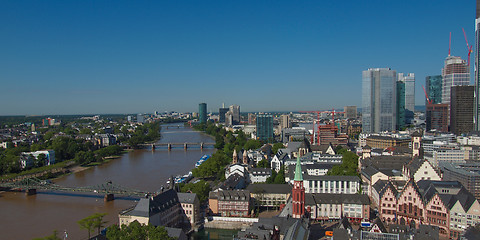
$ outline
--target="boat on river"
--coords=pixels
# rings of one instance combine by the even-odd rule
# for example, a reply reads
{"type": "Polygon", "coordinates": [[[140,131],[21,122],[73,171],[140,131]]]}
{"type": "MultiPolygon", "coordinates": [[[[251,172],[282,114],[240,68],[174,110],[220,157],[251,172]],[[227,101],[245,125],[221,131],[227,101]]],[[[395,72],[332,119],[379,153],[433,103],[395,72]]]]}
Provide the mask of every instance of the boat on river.
{"type": "Polygon", "coordinates": [[[196,168],[198,167],[210,157],[210,155],[204,155],[196,162],[195,166],[196,168]]]}

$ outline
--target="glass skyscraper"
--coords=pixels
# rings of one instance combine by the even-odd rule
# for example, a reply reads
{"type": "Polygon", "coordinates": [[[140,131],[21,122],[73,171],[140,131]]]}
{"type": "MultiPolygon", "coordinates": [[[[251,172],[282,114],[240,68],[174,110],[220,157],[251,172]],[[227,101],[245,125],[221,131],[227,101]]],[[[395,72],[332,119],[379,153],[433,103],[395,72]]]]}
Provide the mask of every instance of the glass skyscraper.
{"type": "Polygon", "coordinates": [[[445,61],[445,64],[442,70],[443,85],[442,90],[442,103],[446,104],[450,104],[451,87],[456,86],[464,86],[470,84],[470,79],[469,68],[466,62],[459,57],[452,56],[448,56],[445,61]]]}
{"type": "Polygon", "coordinates": [[[396,89],[397,93],[396,92],[397,98],[397,116],[396,120],[397,124],[396,129],[400,129],[404,127],[406,122],[406,115],[405,98],[406,94],[405,93],[405,89],[406,83],[403,81],[397,81],[396,89]]]}
{"type": "Polygon", "coordinates": [[[257,139],[266,142],[273,142],[274,138],[273,127],[273,116],[270,114],[258,114],[256,117],[256,125],[257,139]]]}
{"type": "MultiPolygon", "coordinates": [[[[405,123],[409,124],[412,123],[414,117],[415,105],[415,77],[414,73],[410,73],[406,75],[402,74],[404,73],[399,73],[398,76],[398,82],[402,82],[405,86],[404,94],[403,98],[405,109],[405,123]]],[[[398,94],[396,98],[399,98],[398,94]]],[[[399,101],[401,100],[396,100],[399,101]]]]}
{"type": "MultiPolygon", "coordinates": [[[[441,75],[435,75],[433,76],[427,76],[426,79],[426,83],[425,90],[428,96],[432,103],[433,104],[438,104],[442,103],[442,90],[443,84],[441,75]]],[[[428,103],[426,99],[425,105],[429,104],[428,103]]]]}
{"type": "Polygon", "coordinates": [[[396,89],[397,76],[396,71],[392,70],[389,68],[371,68],[362,72],[362,129],[364,133],[370,133],[386,131],[392,131],[396,130],[396,118],[397,114],[396,95],[397,87],[396,89]]]}
{"type": "Polygon", "coordinates": [[[207,119],[207,104],[205,103],[200,103],[199,106],[199,122],[202,123],[206,123],[207,119]]]}
{"type": "Polygon", "coordinates": [[[476,3],[476,9],[475,32],[475,46],[474,48],[475,52],[474,56],[475,60],[474,75],[475,73],[474,80],[475,89],[474,110],[474,129],[479,132],[480,128],[480,75],[480,71],[479,67],[480,61],[480,4],[479,0],[477,0],[476,3]]]}

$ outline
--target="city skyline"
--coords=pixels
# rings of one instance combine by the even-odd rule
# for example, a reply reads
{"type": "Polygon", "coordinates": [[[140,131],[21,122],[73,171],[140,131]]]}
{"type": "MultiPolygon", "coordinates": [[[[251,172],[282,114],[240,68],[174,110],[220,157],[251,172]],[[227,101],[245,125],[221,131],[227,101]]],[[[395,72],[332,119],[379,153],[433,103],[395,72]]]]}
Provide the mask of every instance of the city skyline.
{"type": "MultiPolygon", "coordinates": [[[[0,27],[4,37],[0,39],[2,55],[0,62],[4,68],[0,73],[3,90],[0,99],[3,103],[0,115],[98,114],[103,113],[127,113],[163,111],[195,112],[201,102],[207,103],[207,112],[217,112],[223,102],[227,105],[237,104],[246,112],[295,111],[340,108],[351,105],[361,106],[362,71],[371,68],[390,68],[400,72],[415,74],[415,105],[424,105],[423,85],[427,76],[440,75],[448,50],[449,32],[452,32],[452,55],[467,60],[467,51],[462,29],[465,29],[470,44],[474,43],[475,0],[461,5],[439,0],[435,4],[412,1],[394,2],[373,1],[369,3],[347,1],[342,4],[305,2],[297,3],[282,2],[270,3],[247,2],[237,3],[215,2],[204,3],[186,2],[135,3],[119,1],[113,5],[103,2],[65,3],[60,1],[42,2],[28,2],[7,1],[1,3],[0,18],[4,24],[0,27]]],[[[475,56],[471,56],[471,74],[475,56]]]]}

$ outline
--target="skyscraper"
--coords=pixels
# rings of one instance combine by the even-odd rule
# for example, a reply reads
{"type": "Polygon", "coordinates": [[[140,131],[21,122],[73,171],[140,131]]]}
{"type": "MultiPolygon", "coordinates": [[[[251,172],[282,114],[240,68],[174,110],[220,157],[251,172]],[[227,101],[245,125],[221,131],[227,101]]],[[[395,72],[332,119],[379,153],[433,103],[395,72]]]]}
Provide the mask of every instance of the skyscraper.
{"type": "Polygon", "coordinates": [[[415,77],[414,73],[410,73],[406,75],[402,74],[404,73],[399,73],[398,76],[398,81],[403,83],[405,87],[404,93],[404,97],[405,115],[405,123],[409,124],[412,123],[414,117],[415,99],[415,77]]]}
{"type": "Polygon", "coordinates": [[[455,86],[451,88],[450,120],[450,128],[451,132],[457,135],[468,133],[473,130],[473,115],[474,111],[473,107],[474,99],[474,86],[455,86]]]}
{"type": "Polygon", "coordinates": [[[397,86],[396,90],[397,100],[396,105],[397,105],[396,109],[397,113],[396,122],[396,129],[402,129],[405,125],[406,121],[406,117],[405,96],[405,82],[401,81],[397,81],[396,86],[397,86]]]}
{"type": "Polygon", "coordinates": [[[448,121],[449,115],[448,108],[448,104],[443,104],[439,103],[437,104],[427,104],[426,107],[426,130],[429,131],[434,129],[440,132],[448,132],[448,121]]]}
{"type": "MultiPolygon", "coordinates": [[[[443,84],[442,79],[442,75],[436,75],[432,76],[427,76],[426,79],[426,83],[425,90],[428,97],[432,103],[433,104],[437,104],[442,103],[442,90],[443,84]]],[[[429,104],[428,103],[427,100],[424,101],[426,101],[425,105],[429,104]]]]}
{"type": "Polygon", "coordinates": [[[233,120],[233,124],[239,124],[240,122],[240,106],[236,105],[231,105],[229,108],[229,110],[232,114],[233,120]]]}
{"type": "Polygon", "coordinates": [[[225,115],[229,110],[227,107],[226,109],[224,104],[223,103],[221,108],[219,108],[219,122],[221,123],[225,123],[225,115]]]}
{"type": "Polygon", "coordinates": [[[470,79],[469,68],[466,62],[459,57],[452,56],[448,56],[445,61],[444,69],[443,67],[442,72],[443,83],[442,92],[442,103],[450,104],[451,87],[456,86],[462,86],[470,84],[470,79]]]}
{"type": "Polygon", "coordinates": [[[364,133],[369,133],[385,131],[394,131],[396,128],[396,111],[397,107],[396,102],[396,84],[397,76],[396,71],[392,70],[389,68],[371,68],[362,72],[362,129],[364,133]]]}
{"type": "Polygon", "coordinates": [[[270,114],[258,114],[256,117],[256,125],[257,139],[266,142],[271,142],[274,140],[273,125],[273,116],[270,114]]]}
{"type": "Polygon", "coordinates": [[[476,131],[480,131],[480,75],[480,71],[479,67],[480,61],[480,1],[478,0],[476,2],[476,9],[475,32],[475,46],[474,48],[476,52],[475,53],[475,58],[474,75],[475,73],[474,80],[475,89],[474,110],[474,127],[476,131]]]}
{"type": "Polygon", "coordinates": [[[291,125],[290,115],[286,114],[285,115],[281,115],[281,129],[287,128],[291,128],[292,124],[291,125]]]}
{"type": "Polygon", "coordinates": [[[205,103],[200,103],[199,106],[199,122],[202,123],[206,123],[207,119],[207,104],[205,103]]]}

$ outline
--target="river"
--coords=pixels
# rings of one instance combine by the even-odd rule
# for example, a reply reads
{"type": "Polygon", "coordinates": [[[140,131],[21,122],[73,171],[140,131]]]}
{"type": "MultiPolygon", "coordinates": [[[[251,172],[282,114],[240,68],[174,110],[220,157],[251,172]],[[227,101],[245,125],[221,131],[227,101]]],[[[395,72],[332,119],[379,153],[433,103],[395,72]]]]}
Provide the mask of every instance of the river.
{"type": "MultiPolygon", "coordinates": [[[[118,212],[135,204],[134,200],[119,198],[110,202],[103,202],[103,196],[82,194],[80,195],[42,191],[38,190],[36,195],[26,197],[24,193],[9,192],[0,194],[0,239],[29,239],[51,235],[55,229],[59,232],[58,236],[62,238],[67,235],[67,239],[87,239],[88,235],[87,231],[79,228],[77,221],[94,213],[103,212],[108,214],[104,219],[108,221],[107,226],[118,222],[118,212]]],[[[154,151],[147,149],[136,150],[126,153],[121,157],[99,166],[94,167],[56,179],[54,183],[64,186],[89,186],[101,184],[109,181],[130,188],[152,192],[160,189],[162,185],[166,187],[166,182],[171,175],[187,174],[194,166],[195,162],[205,154],[211,155],[214,151],[212,145],[202,150],[197,147],[193,147],[186,150],[182,146],[168,151],[166,147],[158,148],[154,151]]],[[[180,128],[176,128],[177,124],[167,124],[162,127],[161,133],[162,137],[158,142],[163,143],[175,142],[179,143],[186,142],[215,142],[210,136],[196,132],[189,128],[185,128],[180,123],[180,128]]]]}

